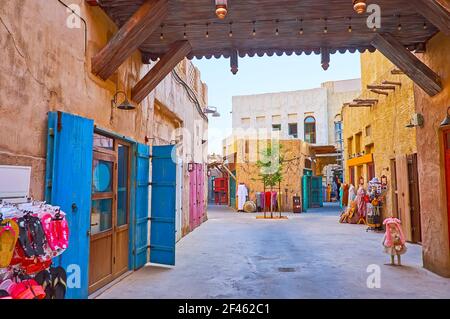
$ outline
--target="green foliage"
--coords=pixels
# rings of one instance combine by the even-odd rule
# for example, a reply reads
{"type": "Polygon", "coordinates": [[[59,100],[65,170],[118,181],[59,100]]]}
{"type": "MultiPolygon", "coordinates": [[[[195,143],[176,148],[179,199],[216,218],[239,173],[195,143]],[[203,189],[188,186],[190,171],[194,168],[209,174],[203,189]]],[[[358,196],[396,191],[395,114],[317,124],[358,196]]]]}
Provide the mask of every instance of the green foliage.
{"type": "Polygon", "coordinates": [[[260,152],[259,159],[256,164],[260,170],[259,175],[265,186],[273,187],[277,185],[281,182],[283,178],[282,169],[283,169],[284,157],[281,152],[282,148],[280,144],[276,143],[276,144],[268,147],[260,152]]]}

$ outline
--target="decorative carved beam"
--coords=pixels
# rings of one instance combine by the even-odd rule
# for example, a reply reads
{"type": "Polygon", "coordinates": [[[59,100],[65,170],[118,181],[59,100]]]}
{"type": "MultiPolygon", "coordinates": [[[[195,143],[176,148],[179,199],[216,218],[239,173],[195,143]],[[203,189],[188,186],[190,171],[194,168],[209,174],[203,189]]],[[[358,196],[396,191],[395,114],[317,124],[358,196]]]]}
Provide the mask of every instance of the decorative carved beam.
{"type": "Polygon", "coordinates": [[[387,34],[376,34],[371,44],[410,78],[429,95],[433,96],[441,92],[443,88],[441,82],[440,77],[413,54],[410,52],[398,41],[390,34],[386,33],[387,34]]]}
{"type": "Polygon", "coordinates": [[[328,70],[328,69],[330,65],[330,53],[328,48],[321,48],[321,65],[322,67],[325,71],[328,70]]]}
{"type": "Polygon", "coordinates": [[[191,51],[191,46],[188,41],[182,40],[183,41],[178,41],[172,44],[168,52],[163,55],[160,60],[135,86],[132,90],[132,100],[139,103],[149,94],[153,91],[160,82],[174,69],[176,65],[184,59],[191,51]]]}
{"type": "Polygon", "coordinates": [[[450,12],[447,6],[447,8],[436,0],[409,0],[409,2],[413,8],[441,31],[448,36],[450,36],[450,12]]]}
{"type": "Polygon", "coordinates": [[[230,57],[230,65],[231,71],[233,75],[236,75],[238,71],[238,51],[235,49],[234,48],[231,52],[230,57]]]}
{"type": "Polygon", "coordinates": [[[104,80],[108,79],[131,54],[159,27],[167,15],[168,11],[168,0],[147,0],[142,5],[135,13],[122,27],[114,36],[105,47],[92,58],[92,72],[104,80]]]}

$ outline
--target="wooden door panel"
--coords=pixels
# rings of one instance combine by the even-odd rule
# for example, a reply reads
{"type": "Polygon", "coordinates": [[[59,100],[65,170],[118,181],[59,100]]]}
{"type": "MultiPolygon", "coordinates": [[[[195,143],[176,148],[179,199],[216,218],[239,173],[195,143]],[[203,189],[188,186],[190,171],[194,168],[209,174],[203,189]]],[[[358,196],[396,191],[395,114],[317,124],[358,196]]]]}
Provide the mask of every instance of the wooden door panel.
{"type": "Polygon", "coordinates": [[[104,282],[108,282],[112,276],[113,272],[111,260],[112,260],[112,235],[110,235],[91,241],[90,254],[89,282],[89,291],[92,292],[102,286],[104,282]]]}
{"type": "Polygon", "coordinates": [[[115,257],[113,271],[114,269],[114,277],[118,276],[122,274],[128,270],[128,251],[129,253],[128,242],[129,234],[128,227],[124,228],[121,228],[121,230],[116,232],[115,237],[116,242],[115,249],[115,257]]]}
{"type": "Polygon", "coordinates": [[[397,179],[398,201],[398,215],[402,223],[402,228],[405,235],[407,241],[412,241],[411,226],[410,203],[409,190],[408,167],[408,163],[406,155],[401,155],[396,157],[396,173],[397,179]]]}

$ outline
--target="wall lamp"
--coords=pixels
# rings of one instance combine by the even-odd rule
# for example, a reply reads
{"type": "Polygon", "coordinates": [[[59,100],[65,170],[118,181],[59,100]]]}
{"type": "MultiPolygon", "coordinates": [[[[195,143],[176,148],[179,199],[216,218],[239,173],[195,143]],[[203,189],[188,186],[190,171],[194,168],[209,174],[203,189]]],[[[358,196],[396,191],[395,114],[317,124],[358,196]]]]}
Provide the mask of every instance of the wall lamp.
{"type": "Polygon", "coordinates": [[[447,112],[446,118],[441,122],[440,126],[442,127],[450,125],[450,107],[448,107],[447,112]]]}
{"type": "Polygon", "coordinates": [[[112,108],[116,107],[117,108],[121,110],[134,110],[136,107],[132,104],[129,101],[125,92],[123,91],[117,91],[112,100],[111,103],[112,108]],[[125,97],[124,101],[118,105],[118,98],[119,94],[123,94],[125,97]]]}
{"type": "MultiPolygon", "coordinates": [[[[414,114],[410,121],[410,123],[406,125],[406,128],[423,127],[424,123],[424,119],[423,115],[422,115],[418,113],[414,114]]],[[[448,114],[447,117],[448,119],[448,114]]]]}
{"type": "Polygon", "coordinates": [[[205,114],[212,114],[213,117],[220,117],[220,113],[217,111],[217,107],[211,106],[206,107],[204,110],[203,110],[205,114]]]}

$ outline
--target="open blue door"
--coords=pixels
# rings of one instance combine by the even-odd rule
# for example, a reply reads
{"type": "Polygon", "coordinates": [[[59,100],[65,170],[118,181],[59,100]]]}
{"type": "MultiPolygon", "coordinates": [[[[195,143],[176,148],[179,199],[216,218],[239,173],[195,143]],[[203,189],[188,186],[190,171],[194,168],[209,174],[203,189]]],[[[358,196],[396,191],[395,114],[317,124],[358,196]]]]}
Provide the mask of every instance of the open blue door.
{"type": "Polygon", "coordinates": [[[69,248],[53,262],[65,268],[68,276],[67,282],[68,286],[66,297],[79,299],[88,297],[88,274],[89,242],[92,178],[93,144],[94,122],[91,120],[61,112],[50,112],[48,116],[48,130],[46,176],[46,201],[61,208],[65,212],[69,227],[69,248]]]}
{"type": "Polygon", "coordinates": [[[134,268],[137,269],[144,266],[147,262],[148,240],[148,229],[149,207],[148,203],[149,187],[149,168],[150,150],[149,146],[141,144],[137,144],[136,165],[136,191],[135,214],[135,221],[134,225],[135,229],[134,249],[133,250],[135,258],[134,263],[134,268]]]}
{"type": "Polygon", "coordinates": [[[175,223],[176,217],[176,158],[172,158],[172,154],[174,150],[175,146],[171,145],[169,146],[154,146],[152,153],[152,176],[151,215],[150,257],[150,262],[158,264],[171,265],[175,265],[175,253],[176,231],[175,223]]]}

